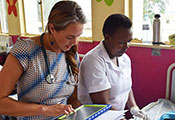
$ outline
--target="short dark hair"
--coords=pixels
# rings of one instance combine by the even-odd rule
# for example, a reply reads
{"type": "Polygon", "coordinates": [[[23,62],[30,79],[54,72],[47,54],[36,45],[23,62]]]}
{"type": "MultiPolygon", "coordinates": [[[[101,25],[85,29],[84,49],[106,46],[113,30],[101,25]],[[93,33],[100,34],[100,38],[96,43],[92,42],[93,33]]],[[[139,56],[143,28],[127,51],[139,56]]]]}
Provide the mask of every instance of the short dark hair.
{"type": "Polygon", "coordinates": [[[122,14],[113,14],[111,15],[105,20],[102,31],[103,31],[103,34],[104,38],[106,34],[107,34],[111,35],[115,33],[117,29],[123,27],[121,28],[126,28],[130,29],[132,25],[132,23],[130,19],[126,16],[122,14]]]}

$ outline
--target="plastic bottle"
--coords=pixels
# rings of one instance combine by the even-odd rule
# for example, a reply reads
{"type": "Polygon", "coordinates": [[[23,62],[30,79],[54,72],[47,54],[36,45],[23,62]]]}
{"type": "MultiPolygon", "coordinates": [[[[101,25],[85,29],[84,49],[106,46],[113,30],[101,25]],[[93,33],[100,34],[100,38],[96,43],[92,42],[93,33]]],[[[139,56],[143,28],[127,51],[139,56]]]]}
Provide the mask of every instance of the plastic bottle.
{"type": "Polygon", "coordinates": [[[146,13],[145,18],[145,19],[143,23],[142,30],[142,41],[143,43],[147,42],[151,42],[152,40],[152,36],[151,38],[152,34],[152,30],[151,27],[152,29],[151,25],[152,27],[151,22],[148,15],[146,13]]]}
{"type": "Polygon", "coordinates": [[[160,44],[161,43],[160,40],[160,18],[159,20],[160,16],[159,14],[155,14],[155,17],[153,23],[153,44],[160,44]]]}

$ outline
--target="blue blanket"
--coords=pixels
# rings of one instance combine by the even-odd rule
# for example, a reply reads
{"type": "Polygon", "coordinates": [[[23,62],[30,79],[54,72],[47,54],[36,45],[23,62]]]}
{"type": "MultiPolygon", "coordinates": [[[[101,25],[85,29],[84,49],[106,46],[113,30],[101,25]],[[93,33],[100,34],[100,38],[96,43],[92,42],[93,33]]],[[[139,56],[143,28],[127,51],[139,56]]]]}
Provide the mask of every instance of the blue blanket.
{"type": "Polygon", "coordinates": [[[160,119],[157,120],[165,120],[166,119],[171,120],[175,120],[175,111],[170,111],[166,113],[161,116],[160,119]]]}

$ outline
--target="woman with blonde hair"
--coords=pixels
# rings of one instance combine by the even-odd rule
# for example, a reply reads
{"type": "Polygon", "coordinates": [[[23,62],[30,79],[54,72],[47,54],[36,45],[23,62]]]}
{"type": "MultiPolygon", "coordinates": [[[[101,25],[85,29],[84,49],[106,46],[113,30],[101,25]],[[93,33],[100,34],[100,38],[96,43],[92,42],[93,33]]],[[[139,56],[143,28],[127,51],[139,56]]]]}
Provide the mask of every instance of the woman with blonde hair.
{"type": "MultiPolygon", "coordinates": [[[[72,105],[67,104],[68,98],[72,98],[71,95],[74,95],[73,91],[77,82],[78,68],[77,39],[82,33],[83,29],[83,25],[86,23],[85,16],[80,6],[76,2],[70,1],[60,1],[55,4],[52,9],[48,18],[48,22],[46,32],[39,36],[33,37],[29,39],[22,40],[18,40],[10,51],[3,68],[0,73],[0,114],[11,116],[17,116],[17,119],[52,119],[57,116],[64,114],[68,115],[72,112],[74,112],[72,105]],[[18,100],[10,99],[9,95],[12,91],[17,82],[17,88],[18,100]]],[[[74,101],[70,100],[71,102],[78,103],[78,101],[74,101]]]]}

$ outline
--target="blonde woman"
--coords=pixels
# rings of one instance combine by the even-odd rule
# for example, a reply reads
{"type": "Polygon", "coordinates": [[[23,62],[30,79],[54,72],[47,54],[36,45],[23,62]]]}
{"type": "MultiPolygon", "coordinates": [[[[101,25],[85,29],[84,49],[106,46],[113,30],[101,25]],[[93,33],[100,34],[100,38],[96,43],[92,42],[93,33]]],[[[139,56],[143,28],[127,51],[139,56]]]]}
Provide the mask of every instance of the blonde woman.
{"type": "MultiPolygon", "coordinates": [[[[67,115],[74,111],[72,105],[67,104],[67,100],[72,94],[74,90],[77,81],[78,67],[77,42],[77,38],[81,35],[83,30],[83,26],[86,22],[85,17],[80,6],[76,2],[70,1],[60,1],[55,4],[52,9],[48,18],[47,31],[40,36],[35,37],[25,40],[20,40],[16,42],[16,43],[10,51],[6,61],[0,74],[0,114],[11,116],[17,116],[17,119],[26,119],[24,120],[33,119],[51,119],[54,117],[59,116],[63,114],[67,115]],[[17,82],[17,87],[18,101],[12,99],[8,97],[14,87],[17,82]]],[[[79,103],[75,99],[75,103],[79,103]]]]}

